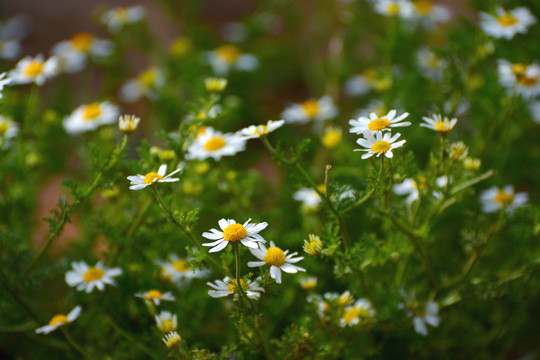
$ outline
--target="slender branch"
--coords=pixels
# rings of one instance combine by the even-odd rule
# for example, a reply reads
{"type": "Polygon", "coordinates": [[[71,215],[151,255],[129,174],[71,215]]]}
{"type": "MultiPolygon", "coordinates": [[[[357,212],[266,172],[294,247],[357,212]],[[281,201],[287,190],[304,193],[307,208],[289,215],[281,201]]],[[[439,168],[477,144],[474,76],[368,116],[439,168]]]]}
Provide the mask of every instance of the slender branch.
{"type": "Polygon", "coordinates": [[[382,157],[381,164],[376,182],[375,183],[369,192],[356,202],[340,212],[341,216],[352,210],[363,204],[365,202],[374,194],[381,180],[384,168],[384,157],[382,157]]]}
{"type": "Polygon", "coordinates": [[[495,171],[494,170],[490,170],[468,181],[461,184],[460,186],[453,188],[450,194],[453,195],[468,188],[489,178],[495,175],[495,171]]]}

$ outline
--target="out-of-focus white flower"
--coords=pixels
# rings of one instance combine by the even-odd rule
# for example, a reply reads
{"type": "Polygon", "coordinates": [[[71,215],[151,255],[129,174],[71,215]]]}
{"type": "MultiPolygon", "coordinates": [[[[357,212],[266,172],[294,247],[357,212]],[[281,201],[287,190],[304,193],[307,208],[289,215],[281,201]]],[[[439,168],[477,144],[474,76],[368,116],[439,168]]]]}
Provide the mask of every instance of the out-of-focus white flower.
{"type": "Polygon", "coordinates": [[[305,272],[306,270],[295,265],[292,265],[303,259],[303,257],[295,257],[297,255],[297,251],[288,255],[288,250],[284,251],[278,247],[271,241],[268,249],[261,243],[259,243],[259,248],[249,248],[249,251],[257,258],[262,261],[252,261],[248,262],[248,267],[270,266],[270,275],[279,285],[281,282],[281,271],[289,273],[295,273],[299,271],[305,272]]]}
{"type": "Polygon", "coordinates": [[[523,192],[515,193],[513,185],[508,185],[501,189],[494,186],[489,189],[482,192],[480,196],[480,200],[483,212],[488,213],[499,211],[500,209],[504,209],[508,212],[511,213],[517,208],[525,206],[528,200],[528,194],[523,192]]]}
{"type": "Polygon", "coordinates": [[[540,101],[537,100],[530,103],[529,108],[533,119],[536,123],[540,124],[540,101]]]}
{"type": "MultiPolygon", "coordinates": [[[[207,285],[213,289],[208,291],[208,295],[215,298],[224,297],[234,293],[234,300],[237,300],[239,294],[235,294],[237,286],[237,280],[226,277],[222,280],[216,280],[215,283],[207,282],[207,285]]],[[[249,280],[247,284],[240,278],[240,285],[242,289],[246,294],[246,296],[252,299],[258,299],[260,296],[260,292],[263,292],[265,290],[259,286],[257,282],[249,280]]]]}
{"type": "Polygon", "coordinates": [[[408,0],[374,0],[374,9],[377,13],[388,16],[396,16],[408,19],[415,15],[415,9],[412,3],[408,0]]]}
{"type": "Polygon", "coordinates": [[[179,334],[175,331],[171,331],[173,332],[168,333],[162,340],[169,349],[179,345],[181,343],[182,339],[179,334]]]}
{"type": "Polygon", "coordinates": [[[166,176],[167,166],[168,165],[164,164],[159,167],[157,174],[156,172],[150,172],[145,175],[138,174],[133,176],[128,176],[127,179],[130,180],[130,190],[140,190],[152,185],[156,183],[169,182],[176,182],[180,180],[179,178],[173,178],[171,177],[182,169],[178,167],[176,170],[166,176]]]}
{"type": "Polygon", "coordinates": [[[298,201],[301,201],[303,206],[308,210],[314,210],[318,208],[322,200],[319,194],[312,188],[301,188],[293,194],[293,198],[298,201]]]}
{"type": "Polygon", "coordinates": [[[391,110],[385,116],[380,116],[373,112],[369,114],[369,117],[360,116],[357,120],[353,119],[348,122],[352,127],[350,130],[351,133],[362,134],[365,132],[376,133],[374,132],[390,131],[392,127],[404,127],[412,125],[407,121],[402,121],[410,114],[406,112],[396,117],[397,110],[391,110]]]}
{"type": "Polygon", "coordinates": [[[435,4],[430,0],[417,0],[413,1],[414,11],[413,17],[417,20],[424,26],[428,28],[431,28],[439,24],[444,23],[449,21],[451,17],[451,12],[446,6],[435,4]]]}
{"type": "Polygon", "coordinates": [[[540,95],[540,66],[535,63],[529,65],[521,64],[513,64],[505,60],[498,60],[498,66],[499,82],[505,89],[506,87],[508,93],[512,93],[514,91],[518,94],[527,99],[540,95]]]}
{"type": "Polygon", "coordinates": [[[344,92],[347,96],[352,97],[362,96],[365,95],[374,88],[375,84],[376,84],[378,75],[376,71],[372,69],[368,69],[360,74],[354,75],[347,80],[344,85],[344,92]]]}
{"type": "Polygon", "coordinates": [[[112,33],[115,33],[121,30],[125,25],[135,23],[141,21],[145,16],[145,10],[143,6],[134,6],[130,7],[116,7],[104,13],[101,18],[102,22],[108,26],[108,30],[112,33]]]}
{"type": "Polygon", "coordinates": [[[206,53],[207,60],[212,67],[215,74],[221,76],[227,75],[231,70],[250,71],[254,71],[258,66],[258,60],[253,54],[243,54],[238,47],[230,44],[226,44],[221,46],[215,50],[206,53]]]}
{"type": "Polygon", "coordinates": [[[188,258],[181,258],[176,255],[171,253],[169,257],[168,261],[157,260],[156,263],[161,267],[160,272],[160,278],[167,280],[180,285],[186,282],[188,282],[193,278],[199,278],[205,276],[209,271],[202,269],[194,269],[190,266],[187,265],[188,258]]]}
{"type": "Polygon", "coordinates": [[[113,45],[111,41],[95,38],[91,33],[82,32],[74,35],[68,40],[62,41],[53,46],[51,53],[57,57],[59,61],[59,69],[68,73],[75,73],[81,71],[85,66],[89,57],[98,61],[102,58],[108,56],[112,51],[113,45]]]}
{"type": "Polygon", "coordinates": [[[153,305],[159,306],[162,300],[163,301],[174,301],[177,299],[171,294],[173,293],[168,292],[162,293],[162,292],[158,290],[153,289],[143,293],[136,293],[135,296],[151,302],[155,304],[153,305]]]}
{"type": "Polygon", "coordinates": [[[496,15],[487,14],[482,12],[479,14],[480,18],[480,24],[485,33],[495,38],[500,38],[511,39],[518,33],[527,34],[527,28],[536,23],[536,19],[526,7],[519,7],[512,10],[506,11],[501,7],[496,8],[496,15]]]}
{"type": "Polygon", "coordinates": [[[343,327],[348,326],[352,326],[358,324],[363,320],[367,320],[371,318],[375,315],[375,311],[372,306],[369,300],[365,299],[358,299],[354,305],[349,306],[344,309],[343,314],[340,320],[340,326],[343,327]]]}
{"type": "Polygon", "coordinates": [[[228,79],[222,78],[211,77],[205,79],[204,82],[206,90],[212,92],[222,92],[226,87],[228,83],[228,79]]]}
{"type": "Polygon", "coordinates": [[[3,97],[2,91],[4,87],[4,86],[9,85],[12,81],[13,80],[8,77],[6,72],[0,74],[0,99],[4,98],[3,97]]]}
{"type": "Polygon", "coordinates": [[[227,246],[229,242],[239,242],[243,245],[249,248],[257,248],[257,243],[261,242],[265,242],[264,238],[260,235],[258,233],[263,230],[269,225],[265,222],[259,223],[248,223],[252,220],[250,218],[243,224],[236,223],[236,221],[231,219],[221,219],[218,223],[222,231],[215,229],[211,229],[210,232],[204,232],[202,235],[205,239],[216,240],[210,243],[204,243],[201,245],[213,247],[208,252],[217,252],[222,250],[227,246]]]}
{"type": "Polygon", "coordinates": [[[66,272],[65,276],[65,280],[68,285],[72,287],[76,286],[79,291],[84,290],[88,293],[93,291],[94,287],[101,291],[104,289],[106,284],[115,285],[113,278],[122,274],[122,269],[118,268],[108,268],[103,265],[102,261],[99,261],[94,267],[90,267],[83,261],[72,263],[73,270],[66,272]]]}
{"type": "Polygon", "coordinates": [[[271,132],[279,128],[284,125],[285,121],[283,120],[276,120],[278,121],[269,120],[266,125],[252,125],[237,132],[243,136],[247,139],[259,138],[266,135],[271,132]]]}
{"type": "Polygon", "coordinates": [[[46,80],[56,75],[58,71],[58,59],[53,56],[46,60],[42,54],[39,54],[35,57],[27,56],[18,62],[14,70],[10,71],[9,76],[12,80],[14,84],[25,84],[33,82],[40,86],[44,84],[46,80]]]}
{"type": "Polygon", "coordinates": [[[134,102],[143,97],[147,97],[153,101],[156,97],[156,92],[165,84],[165,78],[161,70],[155,68],[151,68],[142,73],[136,78],[128,80],[127,82],[123,84],[119,91],[119,96],[122,101],[129,103],[134,102]]]}
{"type": "Polygon", "coordinates": [[[27,35],[30,25],[29,17],[25,15],[18,15],[0,23],[0,58],[7,60],[14,60],[19,57],[22,48],[20,42],[27,35]]]}
{"type": "Polygon", "coordinates": [[[115,124],[118,120],[119,112],[119,108],[109,102],[97,102],[79,106],[67,117],[63,121],[63,126],[67,133],[71,135],[77,135],[81,133],[94,130],[103,125],[115,124]]]}
{"type": "Polygon", "coordinates": [[[185,158],[189,160],[196,159],[203,160],[210,157],[217,161],[221,159],[222,156],[231,156],[241,151],[245,150],[246,138],[238,134],[230,133],[226,133],[224,134],[210,127],[206,127],[203,132],[198,134],[191,145],[188,148],[185,158]]]}
{"type": "Polygon", "coordinates": [[[304,290],[313,290],[317,285],[317,277],[313,276],[307,276],[300,279],[299,282],[301,286],[304,290]]]}
{"type": "Polygon", "coordinates": [[[166,334],[170,332],[175,331],[177,328],[177,315],[171,313],[167,311],[161,311],[159,315],[155,315],[156,325],[160,331],[166,334]]]}
{"type": "Polygon", "coordinates": [[[392,136],[392,134],[388,132],[384,133],[380,132],[376,132],[374,137],[370,131],[364,132],[365,139],[361,138],[356,141],[361,146],[365,149],[356,149],[353,151],[366,151],[366,154],[362,155],[361,159],[365,159],[375,155],[378,157],[382,154],[388,158],[392,158],[393,156],[392,150],[396,148],[402,147],[406,140],[395,141],[402,135],[399,133],[397,133],[392,136]]]}
{"type": "Polygon", "coordinates": [[[19,125],[10,118],[0,115],[0,149],[6,149],[10,147],[11,143],[10,139],[11,139],[17,136],[19,132],[19,125]]]}
{"type": "Polygon", "coordinates": [[[71,312],[66,315],[60,314],[54,315],[48,324],[35,330],[36,333],[48,334],[49,333],[68,323],[72,322],[80,316],[81,310],[81,306],[76,306],[71,312]]]}
{"type": "Polygon", "coordinates": [[[424,308],[422,310],[420,302],[416,301],[414,291],[408,293],[401,289],[401,294],[406,302],[399,305],[407,311],[407,316],[413,317],[414,331],[423,336],[428,334],[427,324],[428,324],[434,327],[438,327],[440,322],[440,318],[438,315],[438,303],[433,301],[427,302],[424,308]]]}
{"type": "Polygon", "coordinates": [[[337,116],[338,110],[335,106],[330,96],[325,96],[319,99],[309,99],[300,104],[292,104],[285,109],[282,113],[281,116],[286,122],[303,124],[312,120],[323,121],[321,120],[331,119],[337,116]]]}
{"type": "Polygon", "coordinates": [[[420,71],[422,75],[430,78],[436,81],[441,81],[442,79],[444,69],[447,65],[446,61],[437,55],[427,47],[421,47],[418,51],[416,56],[417,60],[417,64],[420,71]]]}

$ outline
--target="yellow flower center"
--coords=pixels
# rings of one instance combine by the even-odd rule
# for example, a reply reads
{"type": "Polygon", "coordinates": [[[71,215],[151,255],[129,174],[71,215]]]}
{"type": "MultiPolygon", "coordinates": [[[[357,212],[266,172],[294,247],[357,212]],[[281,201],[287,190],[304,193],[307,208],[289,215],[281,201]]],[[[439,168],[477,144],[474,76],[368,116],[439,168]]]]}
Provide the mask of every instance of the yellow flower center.
{"type": "Polygon", "coordinates": [[[414,4],[418,13],[422,16],[425,16],[429,14],[430,13],[433,6],[433,4],[431,1],[425,0],[419,0],[415,2],[414,3],[414,4]]]}
{"type": "Polygon", "coordinates": [[[326,188],[325,184],[321,184],[317,186],[317,188],[322,194],[326,194],[326,188]]]}
{"type": "Polygon", "coordinates": [[[173,44],[171,46],[169,50],[172,55],[178,57],[182,57],[186,55],[191,51],[192,47],[192,43],[190,39],[188,38],[180,38],[176,40],[175,40],[173,44]]]}
{"type": "Polygon", "coordinates": [[[24,73],[26,76],[35,77],[39,75],[43,72],[44,63],[42,61],[36,60],[32,60],[26,67],[24,70],[24,73]]]}
{"type": "Polygon", "coordinates": [[[386,128],[389,127],[390,123],[390,121],[386,119],[382,118],[378,119],[376,119],[371,121],[368,125],[368,129],[374,131],[378,131],[386,128]]]}
{"type": "Polygon", "coordinates": [[[223,235],[224,239],[228,241],[235,242],[239,241],[247,237],[247,232],[245,228],[242,224],[234,224],[227,226],[227,228],[223,231],[223,235]]]}
{"type": "Polygon", "coordinates": [[[323,145],[327,148],[332,149],[338,146],[341,141],[342,137],[342,133],[340,131],[332,130],[328,130],[324,135],[322,141],[323,145]]]}
{"type": "Polygon", "coordinates": [[[66,316],[62,314],[58,314],[54,316],[52,316],[54,317],[50,320],[49,325],[52,326],[64,324],[68,322],[68,320],[66,316]]]}
{"type": "Polygon", "coordinates": [[[385,141],[377,141],[372,145],[371,150],[377,153],[384,153],[389,150],[391,146],[389,142],[385,141]]]}
{"type": "Polygon", "coordinates": [[[161,299],[162,295],[162,294],[160,291],[156,290],[151,290],[149,291],[148,291],[145,297],[145,298],[150,300],[157,299],[161,299]]]}
{"type": "MultiPolygon", "coordinates": [[[[228,291],[230,292],[234,292],[237,287],[237,281],[235,280],[231,280],[231,281],[228,285],[228,291]]],[[[244,280],[242,279],[240,279],[240,284],[241,288],[245,289],[245,290],[249,289],[249,285],[245,284],[244,280]]]]}
{"type": "Polygon", "coordinates": [[[266,134],[267,134],[268,130],[266,125],[258,125],[260,126],[256,126],[254,134],[258,134],[258,135],[262,136],[266,134]]]}
{"type": "Polygon", "coordinates": [[[138,76],[138,80],[144,87],[149,88],[153,87],[155,84],[158,75],[156,70],[154,69],[150,69],[138,76]]]}
{"type": "Polygon", "coordinates": [[[533,86],[537,84],[539,80],[538,78],[534,78],[525,76],[523,76],[519,78],[519,81],[522,85],[527,86],[533,86]]]}
{"type": "Polygon", "coordinates": [[[216,50],[217,55],[222,58],[225,62],[230,63],[228,64],[234,63],[237,61],[241,54],[240,50],[235,46],[233,45],[223,45],[216,50]]]}
{"type": "Polygon", "coordinates": [[[173,267],[176,271],[181,272],[185,272],[192,268],[190,266],[186,266],[186,260],[182,259],[179,259],[173,263],[173,267]]]}
{"type": "Polygon", "coordinates": [[[344,312],[342,320],[347,324],[349,324],[351,323],[360,316],[361,309],[357,307],[355,307],[351,309],[345,309],[344,312]]]}
{"type": "Polygon", "coordinates": [[[4,136],[9,128],[9,125],[7,121],[1,121],[0,124],[0,136],[4,136]]]}
{"type": "Polygon", "coordinates": [[[441,121],[439,122],[437,122],[434,127],[436,131],[444,133],[451,131],[452,129],[449,122],[441,121]]]}
{"type": "Polygon", "coordinates": [[[319,104],[317,100],[305,100],[301,105],[303,109],[307,116],[311,118],[312,117],[316,116],[319,112],[320,108],[319,104]]]}
{"type": "Polygon", "coordinates": [[[222,148],[227,144],[223,138],[224,137],[217,136],[213,137],[207,141],[204,145],[205,150],[210,151],[216,151],[222,148]]]}
{"type": "Polygon", "coordinates": [[[166,320],[161,323],[161,330],[166,333],[176,330],[176,328],[172,319],[168,319],[170,320],[166,320]]]}
{"type": "Polygon", "coordinates": [[[495,202],[503,206],[504,206],[508,205],[512,203],[514,198],[514,194],[512,193],[507,193],[503,190],[499,190],[494,199],[495,202]]]}
{"type": "Polygon", "coordinates": [[[400,11],[400,6],[398,4],[394,3],[392,4],[387,6],[387,8],[386,8],[389,15],[397,15],[400,11]]]}
{"type": "Polygon", "coordinates": [[[512,65],[514,74],[518,77],[522,76],[526,73],[527,69],[527,66],[523,64],[518,64],[520,63],[512,65]]]}
{"type": "Polygon", "coordinates": [[[99,103],[91,103],[93,104],[86,105],[83,109],[83,119],[86,121],[94,120],[100,116],[101,114],[101,107],[99,103]]]}
{"type": "Polygon", "coordinates": [[[157,173],[153,172],[150,172],[146,174],[144,178],[144,184],[151,184],[155,182],[156,181],[155,179],[159,180],[163,179],[163,176],[162,176],[157,173]]]}
{"type": "Polygon", "coordinates": [[[98,268],[94,267],[90,267],[83,275],[83,281],[88,283],[94,281],[101,279],[104,275],[105,273],[103,269],[98,268]]]}
{"type": "Polygon", "coordinates": [[[128,8],[126,7],[120,7],[114,14],[114,16],[118,22],[124,23],[127,22],[128,18],[128,8]]]}
{"type": "Polygon", "coordinates": [[[518,19],[511,14],[507,12],[502,16],[498,17],[498,21],[501,26],[507,27],[512,26],[518,23],[518,19]]]}
{"type": "Polygon", "coordinates": [[[267,252],[264,258],[265,263],[269,266],[273,265],[274,266],[280,267],[281,266],[286,262],[286,258],[285,254],[280,248],[276,247],[270,247],[267,251],[267,252]]]}
{"type": "Polygon", "coordinates": [[[82,52],[87,52],[90,48],[92,44],[93,40],[93,35],[89,33],[85,32],[81,32],[74,35],[73,35],[69,41],[74,48],[82,52]]]}
{"type": "Polygon", "coordinates": [[[424,309],[422,310],[418,310],[420,311],[415,312],[415,317],[419,317],[422,318],[426,316],[426,310],[424,309]]]}

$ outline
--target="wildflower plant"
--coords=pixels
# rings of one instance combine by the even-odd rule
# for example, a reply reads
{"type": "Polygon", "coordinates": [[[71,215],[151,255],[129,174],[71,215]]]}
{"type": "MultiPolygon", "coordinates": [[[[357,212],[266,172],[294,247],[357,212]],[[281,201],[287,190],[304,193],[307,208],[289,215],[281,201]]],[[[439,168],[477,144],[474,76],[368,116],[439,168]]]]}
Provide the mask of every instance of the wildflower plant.
{"type": "Polygon", "coordinates": [[[454,353],[464,358],[533,358],[538,352],[540,281],[540,173],[540,134],[539,5],[535,3],[468,1],[452,7],[428,0],[348,0],[287,3],[260,1],[246,9],[223,3],[215,16],[239,15],[220,32],[207,6],[161,0],[116,8],[98,0],[91,17],[96,29],[82,33],[66,21],[67,33],[48,40],[40,22],[30,31],[24,20],[0,20],[0,354],[8,358],[169,359],[431,359],[454,353]]]}

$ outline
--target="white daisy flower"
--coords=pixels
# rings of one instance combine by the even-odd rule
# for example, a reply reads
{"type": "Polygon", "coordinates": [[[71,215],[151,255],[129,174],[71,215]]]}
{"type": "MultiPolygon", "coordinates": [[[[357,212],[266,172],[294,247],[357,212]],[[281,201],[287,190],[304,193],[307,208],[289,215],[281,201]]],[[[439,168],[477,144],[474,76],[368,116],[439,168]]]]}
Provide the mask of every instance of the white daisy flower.
{"type": "Polygon", "coordinates": [[[78,291],[84,290],[88,293],[92,292],[95,286],[100,292],[104,289],[106,284],[115,285],[113,278],[122,274],[122,269],[118,268],[108,268],[104,266],[102,261],[99,261],[94,267],[90,267],[83,261],[78,262],[72,262],[73,269],[65,273],[65,280],[68,285],[72,287],[76,286],[78,291]]]}
{"type": "Polygon", "coordinates": [[[154,303],[154,305],[159,306],[162,300],[163,301],[175,301],[176,299],[172,294],[171,292],[167,292],[163,293],[162,292],[158,290],[153,289],[143,293],[136,293],[135,296],[154,303]]]}
{"type": "Polygon", "coordinates": [[[529,107],[533,121],[537,123],[538,124],[540,124],[540,101],[537,100],[530,103],[529,107]]]}
{"type": "Polygon", "coordinates": [[[345,82],[343,90],[346,95],[350,97],[356,97],[365,95],[371,91],[374,87],[376,83],[377,79],[377,72],[372,69],[368,69],[362,73],[354,75],[345,82]]]}
{"type": "Polygon", "coordinates": [[[370,319],[375,315],[375,311],[372,306],[369,300],[365,299],[358,299],[354,305],[349,306],[344,309],[343,314],[340,320],[340,326],[343,327],[348,326],[352,326],[358,324],[361,320],[370,319]]]}
{"type": "Polygon", "coordinates": [[[388,16],[397,16],[403,18],[410,18],[415,14],[415,9],[412,3],[408,0],[374,0],[374,9],[377,13],[388,16]]]}
{"type": "Polygon", "coordinates": [[[0,99],[2,99],[3,95],[2,93],[1,93],[4,87],[4,86],[9,85],[12,81],[12,79],[6,76],[8,75],[7,72],[5,72],[0,74],[0,99]]]}
{"type": "Polygon", "coordinates": [[[293,194],[293,198],[298,201],[302,201],[302,206],[309,210],[314,210],[318,208],[322,200],[319,194],[312,188],[301,188],[293,194]]]}
{"type": "Polygon", "coordinates": [[[140,190],[155,183],[170,182],[175,182],[181,180],[178,178],[172,178],[170,177],[182,170],[179,168],[166,176],[167,166],[168,165],[164,164],[159,167],[157,174],[156,172],[150,172],[145,175],[138,174],[134,176],[128,176],[127,179],[130,180],[130,190],[140,190]]]}
{"type": "Polygon", "coordinates": [[[56,75],[58,71],[58,59],[53,56],[46,60],[42,54],[39,54],[35,57],[27,56],[18,62],[14,70],[10,71],[9,76],[12,80],[14,84],[27,84],[33,82],[40,86],[44,84],[47,79],[56,75]]]}
{"type": "Polygon", "coordinates": [[[175,254],[169,254],[169,258],[168,261],[163,261],[157,260],[156,262],[160,267],[160,279],[168,280],[179,285],[183,283],[188,282],[193,278],[199,278],[203,277],[207,275],[208,271],[204,269],[194,269],[190,266],[187,265],[188,259],[179,257],[175,254]]]}
{"type": "MultiPolygon", "coordinates": [[[[235,293],[233,300],[237,300],[239,294],[235,294],[236,289],[237,285],[237,280],[226,277],[222,280],[216,280],[215,283],[207,282],[207,285],[213,289],[208,291],[208,295],[215,298],[224,297],[235,293]]],[[[260,296],[260,292],[263,292],[265,290],[259,286],[257,282],[249,280],[247,284],[240,278],[240,283],[242,288],[246,294],[247,297],[254,299],[258,299],[260,296]]]]}
{"type": "Polygon", "coordinates": [[[15,40],[6,40],[0,39],[0,59],[9,60],[15,60],[19,55],[22,47],[21,46],[19,41],[15,40]]]}
{"type": "Polygon", "coordinates": [[[163,338],[162,339],[165,344],[169,349],[174,347],[180,344],[182,340],[180,336],[176,331],[173,331],[169,333],[163,338]]]}
{"type": "Polygon", "coordinates": [[[48,324],[35,330],[36,333],[48,334],[49,333],[68,323],[72,322],[80,316],[81,310],[81,306],[76,306],[73,310],[66,315],[60,314],[54,315],[48,324]]]}
{"type": "Polygon", "coordinates": [[[189,160],[196,159],[203,160],[211,156],[216,161],[220,160],[222,156],[231,156],[241,151],[245,150],[246,140],[243,136],[232,133],[226,133],[224,134],[209,127],[205,127],[203,132],[199,133],[196,137],[193,142],[188,148],[185,158],[189,160]]]}
{"type": "Polygon", "coordinates": [[[137,78],[128,80],[119,90],[119,96],[122,101],[128,103],[134,102],[144,97],[147,97],[153,101],[157,96],[157,92],[165,83],[165,78],[163,73],[160,69],[152,68],[140,74],[137,78]]]}
{"type": "Polygon", "coordinates": [[[123,132],[124,133],[129,134],[133,132],[137,129],[141,119],[138,117],[134,115],[123,115],[119,117],[119,130],[123,132]]]}
{"type": "Polygon", "coordinates": [[[535,63],[529,65],[521,64],[513,64],[505,60],[498,60],[498,66],[499,82],[507,91],[510,95],[514,91],[527,99],[540,95],[540,66],[535,63]]]}
{"type": "Polygon", "coordinates": [[[438,132],[442,134],[445,134],[452,130],[456,124],[458,120],[456,118],[450,119],[447,117],[443,118],[441,114],[433,114],[432,118],[422,117],[425,122],[420,124],[421,127],[425,127],[438,132]]]}
{"type": "Polygon", "coordinates": [[[418,67],[423,76],[428,77],[436,81],[441,81],[443,76],[443,69],[447,66],[447,62],[441,58],[432,51],[427,47],[421,47],[418,51],[416,56],[417,62],[418,67]]]}
{"type": "Polygon", "coordinates": [[[369,114],[369,117],[360,116],[357,120],[353,119],[348,122],[352,127],[350,130],[351,133],[362,134],[365,132],[373,133],[383,131],[390,131],[392,127],[404,127],[412,125],[407,121],[401,121],[404,119],[410,114],[406,112],[399,116],[395,118],[397,111],[395,110],[390,110],[387,115],[379,116],[373,112],[369,114]]]}
{"type": "Polygon", "coordinates": [[[483,191],[480,197],[483,212],[487,213],[496,212],[503,208],[509,212],[513,212],[517,208],[525,206],[528,200],[528,194],[523,192],[515,193],[513,185],[508,185],[501,189],[494,186],[487,190],[483,191]]]}
{"type": "Polygon", "coordinates": [[[361,159],[365,159],[375,155],[378,157],[383,154],[388,158],[392,158],[393,156],[392,150],[396,148],[402,147],[406,140],[395,141],[402,135],[399,132],[394,135],[388,132],[386,133],[376,132],[374,137],[370,131],[368,131],[364,133],[365,139],[361,138],[357,140],[357,143],[366,149],[356,149],[353,151],[366,151],[366,154],[362,155],[361,159]]]}
{"type": "Polygon", "coordinates": [[[325,96],[318,99],[309,99],[300,104],[292,104],[289,106],[282,112],[281,117],[288,123],[295,123],[304,124],[312,120],[320,121],[337,117],[338,111],[330,96],[325,96]]]}
{"type": "Polygon", "coordinates": [[[301,286],[304,290],[313,290],[317,285],[318,281],[317,277],[313,276],[307,276],[300,279],[299,282],[301,286]]]}
{"type": "Polygon", "coordinates": [[[500,38],[511,39],[518,33],[525,34],[528,27],[536,23],[536,19],[526,7],[519,7],[509,11],[505,11],[502,7],[496,8],[496,16],[481,12],[479,15],[480,17],[480,25],[485,33],[495,38],[500,38]]]}
{"type": "Polygon", "coordinates": [[[219,76],[226,76],[231,70],[250,71],[254,71],[258,66],[258,60],[254,55],[248,54],[243,54],[238,47],[230,44],[226,44],[221,46],[215,50],[206,53],[207,60],[213,69],[214,73],[219,76]]]}
{"type": "Polygon", "coordinates": [[[403,195],[407,195],[406,203],[410,206],[413,202],[419,199],[419,191],[418,186],[415,180],[411,178],[406,178],[402,183],[393,185],[392,189],[395,194],[405,196],[403,195]]]}
{"type": "Polygon", "coordinates": [[[275,245],[273,241],[269,243],[272,246],[267,249],[261,242],[258,248],[250,248],[249,251],[261,261],[252,261],[248,262],[248,267],[270,266],[270,275],[279,285],[281,282],[281,271],[289,273],[296,273],[297,271],[301,271],[305,272],[306,270],[293,264],[303,259],[303,257],[294,257],[298,254],[295,252],[288,255],[288,250],[284,251],[275,245]]]}
{"type": "Polygon", "coordinates": [[[206,90],[210,92],[214,92],[218,93],[223,91],[226,87],[228,83],[228,79],[222,78],[211,77],[206,79],[205,78],[204,83],[206,90]]]}
{"type": "Polygon", "coordinates": [[[0,115],[0,149],[6,149],[10,147],[11,143],[10,139],[11,139],[17,136],[19,132],[19,125],[10,118],[0,115]]]}
{"type": "Polygon", "coordinates": [[[95,38],[92,34],[83,32],[73,35],[69,40],[61,41],[52,47],[51,54],[56,56],[59,61],[59,68],[68,73],[75,73],[81,71],[86,65],[88,57],[90,57],[95,60],[98,60],[111,54],[113,46],[111,41],[95,38]]]}
{"type": "Polygon", "coordinates": [[[252,125],[246,128],[240,130],[238,133],[247,139],[259,138],[268,134],[284,125],[285,120],[276,120],[278,121],[269,120],[266,125],[252,125]]]}
{"type": "Polygon", "coordinates": [[[106,101],[104,102],[96,102],[79,106],[68,116],[63,119],[63,126],[67,133],[71,135],[77,135],[88,131],[92,131],[103,125],[115,124],[118,120],[120,112],[118,106],[106,101]]]}
{"type": "Polygon", "coordinates": [[[439,24],[447,22],[451,19],[451,13],[448,7],[441,5],[435,4],[430,0],[417,0],[413,2],[414,10],[414,18],[420,22],[424,26],[428,28],[432,28],[439,24]]]}
{"type": "Polygon", "coordinates": [[[130,7],[117,7],[110,10],[104,13],[101,18],[102,22],[108,26],[108,30],[112,33],[115,33],[121,30],[125,25],[135,23],[141,21],[145,16],[145,10],[143,6],[132,6],[130,7]]]}
{"type": "Polygon", "coordinates": [[[405,304],[401,303],[399,307],[407,309],[407,316],[413,317],[414,331],[423,336],[428,334],[427,324],[428,324],[434,327],[438,327],[440,322],[440,318],[438,315],[438,303],[433,301],[427,302],[425,308],[421,310],[421,306],[419,302],[415,300],[415,296],[414,291],[408,294],[403,290],[399,291],[405,300],[405,304]]]}
{"type": "Polygon", "coordinates": [[[201,245],[213,247],[208,252],[218,252],[225,248],[229,242],[236,242],[240,241],[243,245],[249,248],[257,248],[257,242],[265,242],[264,238],[260,235],[258,233],[263,230],[269,225],[266,222],[250,224],[251,219],[248,219],[243,225],[235,222],[235,220],[229,219],[221,219],[218,223],[222,231],[215,229],[211,229],[210,232],[204,232],[202,235],[205,239],[216,240],[210,243],[204,243],[201,245]]]}
{"type": "Polygon", "coordinates": [[[156,325],[158,329],[162,332],[166,334],[170,332],[175,331],[177,328],[177,315],[171,313],[167,311],[161,311],[159,315],[155,315],[156,325]]]}

